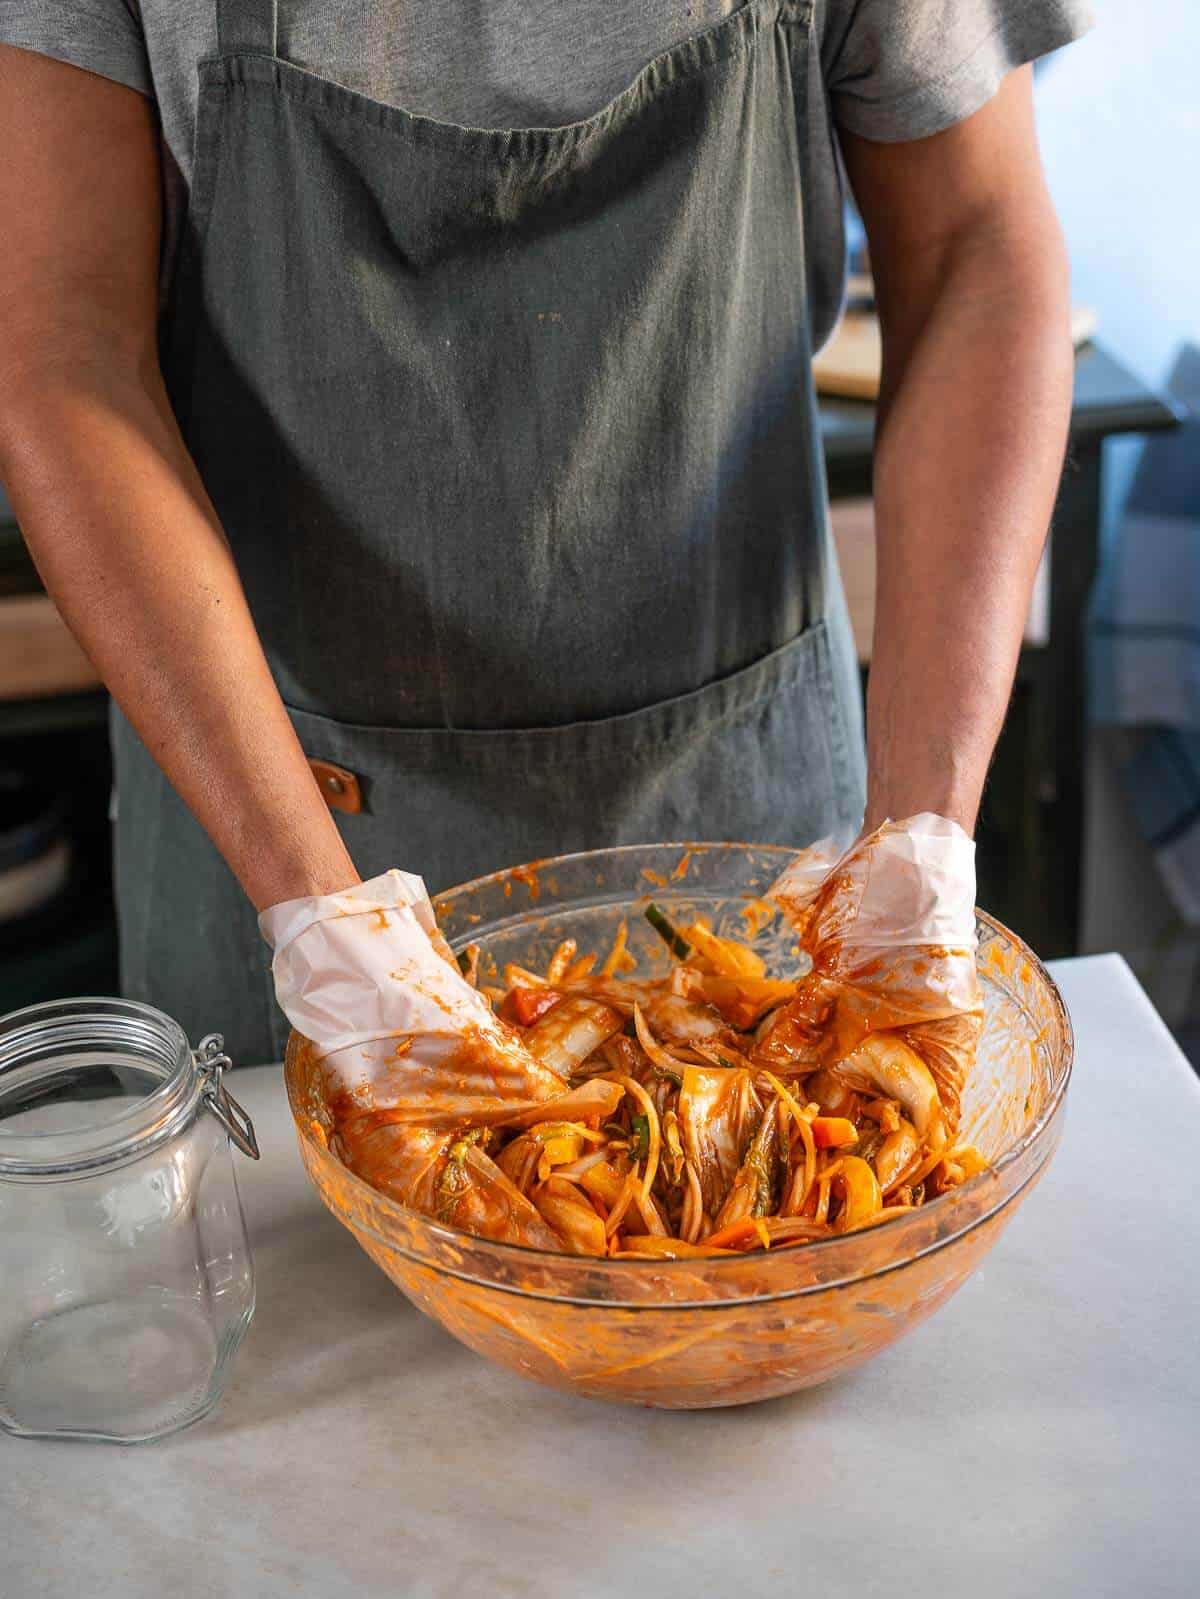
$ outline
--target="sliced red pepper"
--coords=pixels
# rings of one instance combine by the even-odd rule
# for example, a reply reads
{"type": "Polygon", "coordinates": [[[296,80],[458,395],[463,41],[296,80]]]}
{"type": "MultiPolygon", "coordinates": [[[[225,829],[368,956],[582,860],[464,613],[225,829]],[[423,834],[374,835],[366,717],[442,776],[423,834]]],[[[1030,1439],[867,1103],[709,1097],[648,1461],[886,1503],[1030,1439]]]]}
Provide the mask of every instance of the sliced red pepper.
{"type": "Polygon", "coordinates": [[[508,992],[501,1013],[504,1019],[523,1027],[531,1026],[561,1001],[563,996],[555,990],[514,987],[508,992]]]}

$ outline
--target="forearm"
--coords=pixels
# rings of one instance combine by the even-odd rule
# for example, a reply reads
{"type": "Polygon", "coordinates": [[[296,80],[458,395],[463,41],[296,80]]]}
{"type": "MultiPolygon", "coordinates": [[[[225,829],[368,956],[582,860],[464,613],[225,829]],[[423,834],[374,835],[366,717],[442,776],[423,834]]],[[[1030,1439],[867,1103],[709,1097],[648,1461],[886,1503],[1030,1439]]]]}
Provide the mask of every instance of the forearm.
{"type": "Polygon", "coordinates": [[[144,371],[75,339],[69,361],[34,360],[8,366],[0,420],[0,474],[47,588],[123,711],[258,908],[296,895],[335,891],[358,877],[308,766],[265,661],[227,543],[174,422],[157,370],[144,371]]]}
{"type": "Polygon", "coordinates": [[[876,452],[877,608],[868,700],[869,782],[867,824],[931,809],[973,829],[987,768],[1005,715],[1033,584],[1060,476],[1070,405],[1072,367],[1065,259],[1054,220],[1048,213],[1038,225],[1009,238],[1001,227],[971,233],[929,263],[938,285],[923,302],[932,308],[919,320],[904,303],[884,306],[885,375],[876,452]]]}

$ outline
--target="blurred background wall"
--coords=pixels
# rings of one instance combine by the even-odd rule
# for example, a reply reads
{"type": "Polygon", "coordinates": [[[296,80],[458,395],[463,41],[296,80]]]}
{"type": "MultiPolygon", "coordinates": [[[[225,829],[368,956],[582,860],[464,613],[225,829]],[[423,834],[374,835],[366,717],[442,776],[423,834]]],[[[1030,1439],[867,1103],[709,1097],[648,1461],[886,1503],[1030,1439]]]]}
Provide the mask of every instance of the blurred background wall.
{"type": "MultiPolygon", "coordinates": [[[[1156,389],[1167,385],[1181,347],[1200,344],[1200,8],[1196,0],[1153,0],[1134,7],[1117,0],[1093,0],[1098,25],[1090,35],[1045,62],[1038,75],[1037,108],[1044,162],[1071,252],[1075,301],[1096,309],[1100,339],[1125,365],[1156,389]]],[[[1089,740],[1083,909],[1081,947],[1084,951],[1116,948],[1125,953],[1194,1058],[1200,1051],[1200,937],[1178,919],[1135,818],[1120,770],[1128,754],[1128,736],[1117,730],[1094,729],[1089,740]]],[[[1143,443],[1135,439],[1113,439],[1106,444],[1103,540],[1108,549],[1119,535],[1121,511],[1143,443]]]]}
{"type": "MultiPolygon", "coordinates": [[[[1043,62],[1037,81],[1037,114],[1045,168],[1070,248],[1075,300],[1096,309],[1100,338],[1113,353],[1155,388],[1165,383],[1180,344],[1200,341],[1200,4],[1195,0],[1147,0],[1132,6],[1122,0],[1092,0],[1098,24],[1087,36],[1043,62]]],[[[1113,514],[1128,483],[1137,442],[1110,443],[1108,514],[1113,514]]]]}

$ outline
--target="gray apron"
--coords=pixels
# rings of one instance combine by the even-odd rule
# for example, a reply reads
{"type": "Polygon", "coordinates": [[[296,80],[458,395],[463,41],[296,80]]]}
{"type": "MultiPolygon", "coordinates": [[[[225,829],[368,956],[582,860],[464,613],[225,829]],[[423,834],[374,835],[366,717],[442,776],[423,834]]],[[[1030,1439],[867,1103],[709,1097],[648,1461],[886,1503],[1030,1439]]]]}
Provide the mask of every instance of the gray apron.
{"type": "MultiPolygon", "coordinates": [[[[862,816],[863,766],[857,673],[828,529],[806,296],[804,103],[809,79],[811,5],[757,0],[655,59],[616,100],[586,121],[551,129],[479,130],[409,115],[277,59],[273,0],[220,0],[220,56],[202,62],[195,189],[163,334],[163,366],[184,435],[228,535],[277,684],[306,753],[357,773],[366,807],[337,821],[364,877],[396,864],[423,874],[431,891],[522,860],[597,846],[669,839],[740,839],[801,844],[862,816]]],[[[286,1038],[252,911],[229,872],[120,716],[116,718],[117,870],[124,989],[173,1013],[193,1035],[221,1028],[236,1060],[279,1058],[286,1038]]]]}

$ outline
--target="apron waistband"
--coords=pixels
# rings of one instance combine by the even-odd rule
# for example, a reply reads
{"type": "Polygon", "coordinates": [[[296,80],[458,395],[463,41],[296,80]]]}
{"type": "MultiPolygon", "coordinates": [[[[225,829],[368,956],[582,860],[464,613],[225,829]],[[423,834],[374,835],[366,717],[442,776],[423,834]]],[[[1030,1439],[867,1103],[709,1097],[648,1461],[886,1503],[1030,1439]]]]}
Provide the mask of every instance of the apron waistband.
{"type": "Polygon", "coordinates": [[[277,53],[278,17],[278,0],[217,0],[217,21],[219,53],[225,55],[240,53],[260,53],[274,57],[277,53]]]}

